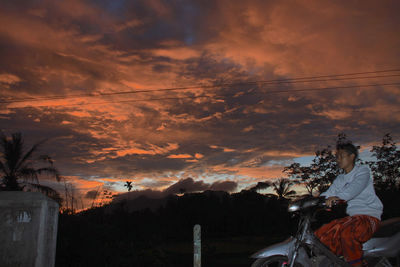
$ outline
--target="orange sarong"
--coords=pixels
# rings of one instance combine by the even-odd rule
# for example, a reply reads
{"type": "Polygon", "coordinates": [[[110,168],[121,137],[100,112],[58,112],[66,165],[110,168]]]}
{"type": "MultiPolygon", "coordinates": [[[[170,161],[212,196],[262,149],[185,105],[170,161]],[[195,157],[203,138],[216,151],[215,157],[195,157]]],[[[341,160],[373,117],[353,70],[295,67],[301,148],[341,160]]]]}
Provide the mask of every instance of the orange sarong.
{"type": "Polygon", "coordinates": [[[330,223],[324,225],[317,230],[315,234],[331,251],[337,255],[342,255],[349,264],[354,265],[360,264],[362,261],[362,244],[370,239],[379,226],[379,219],[371,216],[363,215],[357,215],[353,216],[349,216],[331,221],[330,223]]]}

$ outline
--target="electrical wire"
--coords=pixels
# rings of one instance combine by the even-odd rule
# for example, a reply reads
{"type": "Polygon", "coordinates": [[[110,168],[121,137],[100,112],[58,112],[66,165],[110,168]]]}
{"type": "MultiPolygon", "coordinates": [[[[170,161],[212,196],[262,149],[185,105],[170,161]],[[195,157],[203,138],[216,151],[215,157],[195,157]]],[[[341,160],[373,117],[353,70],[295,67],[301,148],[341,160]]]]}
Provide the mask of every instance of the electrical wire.
{"type": "Polygon", "coordinates": [[[342,77],[343,76],[349,76],[371,74],[394,72],[400,72],[400,69],[393,69],[391,70],[386,70],[376,71],[329,75],[306,77],[276,80],[265,80],[241,82],[229,83],[223,83],[212,85],[208,85],[184,87],[165,88],[145,90],[123,91],[117,91],[105,93],[103,92],[96,92],[85,94],[63,95],[56,95],[44,97],[16,98],[12,99],[0,100],[0,104],[10,104],[20,102],[25,102],[53,100],[60,100],[73,98],[90,97],[97,97],[130,94],[148,93],[168,91],[188,90],[199,89],[209,89],[228,86],[249,85],[256,85],[261,84],[265,85],[284,84],[288,84],[320,82],[333,81],[353,80],[372,79],[377,78],[400,77],[400,74],[381,75],[358,77],[342,77]],[[336,78],[341,76],[342,78],[336,78]]]}
{"type": "Polygon", "coordinates": [[[318,91],[337,90],[355,88],[368,88],[380,86],[400,86],[400,82],[395,83],[371,84],[358,85],[342,86],[319,88],[296,89],[288,90],[277,90],[265,92],[253,92],[255,91],[247,92],[243,92],[239,95],[236,93],[209,95],[186,96],[178,97],[163,97],[157,98],[137,99],[125,100],[107,101],[97,102],[79,103],[63,105],[39,105],[33,107],[55,107],[60,106],[64,107],[69,106],[95,105],[103,104],[116,103],[139,102],[153,101],[174,100],[186,99],[207,98],[211,98],[226,97],[238,95],[239,96],[250,95],[265,95],[269,94],[292,93],[318,91]]]}

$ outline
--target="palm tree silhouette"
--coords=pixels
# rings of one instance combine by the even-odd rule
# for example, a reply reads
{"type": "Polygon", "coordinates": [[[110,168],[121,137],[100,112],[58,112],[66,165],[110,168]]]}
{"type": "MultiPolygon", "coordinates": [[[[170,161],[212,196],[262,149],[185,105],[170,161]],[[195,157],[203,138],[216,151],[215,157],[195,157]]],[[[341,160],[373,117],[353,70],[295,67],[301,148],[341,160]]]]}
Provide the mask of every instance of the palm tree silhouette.
{"type": "Polygon", "coordinates": [[[11,138],[7,138],[3,133],[0,137],[0,172],[2,176],[2,179],[0,183],[0,191],[22,191],[26,185],[31,186],[41,192],[54,199],[60,203],[61,199],[57,191],[47,186],[39,184],[38,176],[43,173],[47,173],[53,175],[57,181],[60,181],[61,177],[57,169],[53,167],[53,160],[47,155],[40,156],[37,160],[33,159],[33,155],[37,150],[45,141],[38,142],[34,145],[24,154],[24,142],[21,133],[13,133],[11,138]],[[48,167],[35,168],[33,165],[38,159],[48,164],[48,167]],[[33,182],[28,182],[29,179],[33,182]]]}
{"type": "Polygon", "coordinates": [[[275,192],[278,196],[279,199],[286,198],[292,196],[296,194],[296,191],[292,190],[290,190],[294,183],[284,178],[280,178],[272,184],[273,187],[275,192]]]}
{"type": "Polygon", "coordinates": [[[126,181],[126,184],[125,182],[124,187],[127,187],[128,191],[129,192],[130,192],[133,186],[132,183],[132,181],[126,181]]]}

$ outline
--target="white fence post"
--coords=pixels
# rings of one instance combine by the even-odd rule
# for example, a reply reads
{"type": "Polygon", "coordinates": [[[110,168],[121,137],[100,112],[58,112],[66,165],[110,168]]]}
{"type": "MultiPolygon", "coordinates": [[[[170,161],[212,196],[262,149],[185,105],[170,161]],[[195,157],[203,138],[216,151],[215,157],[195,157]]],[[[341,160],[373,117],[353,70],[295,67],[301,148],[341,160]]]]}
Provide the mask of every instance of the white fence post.
{"type": "Polygon", "coordinates": [[[197,224],[196,224],[193,229],[194,247],[194,259],[193,266],[196,267],[201,267],[201,226],[197,224]]]}

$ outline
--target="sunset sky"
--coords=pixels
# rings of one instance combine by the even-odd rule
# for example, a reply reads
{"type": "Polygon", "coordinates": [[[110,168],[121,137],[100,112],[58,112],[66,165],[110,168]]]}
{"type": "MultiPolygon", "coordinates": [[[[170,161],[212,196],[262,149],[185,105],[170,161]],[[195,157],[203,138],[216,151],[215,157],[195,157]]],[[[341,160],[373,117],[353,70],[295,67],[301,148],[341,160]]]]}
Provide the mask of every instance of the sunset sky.
{"type": "MultiPolygon", "coordinates": [[[[133,190],[176,192],[181,188],[192,190],[220,189],[234,192],[268,179],[283,177],[282,168],[295,161],[307,163],[316,149],[334,144],[338,133],[343,132],[366,152],[387,133],[391,133],[395,141],[400,141],[400,1],[273,1],[131,0],[0,1],[0,128],[3,133],[23,132],[27,146],[44,139],[49,139],[39,152],[50,155],[66,181],[86,200],[94,190],[108,190],[112,192],[127,192],[123,185],[126,180],[133,181],[133,190]]],[[[46,182],[62,191],[64,184],[46,182]]]]}

